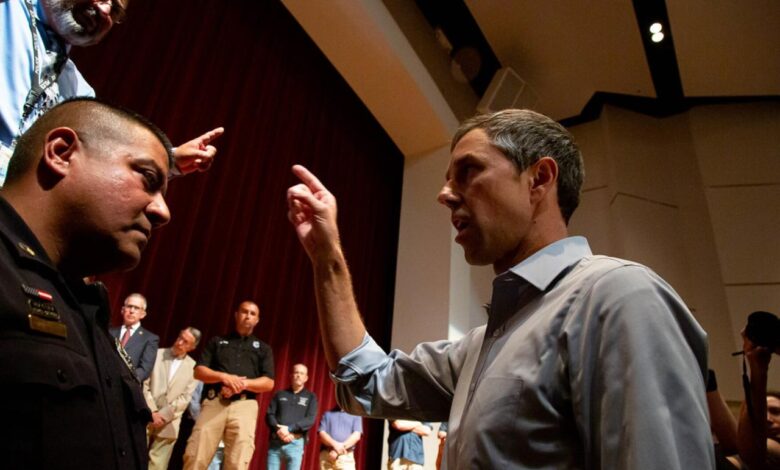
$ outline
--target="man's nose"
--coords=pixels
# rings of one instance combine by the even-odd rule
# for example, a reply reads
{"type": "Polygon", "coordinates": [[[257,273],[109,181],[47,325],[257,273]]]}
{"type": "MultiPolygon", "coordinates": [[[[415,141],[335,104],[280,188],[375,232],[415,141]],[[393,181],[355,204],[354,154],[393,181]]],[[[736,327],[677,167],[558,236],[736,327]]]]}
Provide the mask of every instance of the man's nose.
{"type": "Polygon", "coordinates": [[[155,194],[153,201],[147,206],[147,214],[149,217],[152,224],[153,228],[158,228],[166,224],[170,221],[171,215],[162,193],[159,192],[155,194]]]}
{"type": "Polygon", "coordinates": [[[460,200],[458,196],[452,189],[449,184],[445,184],[440,191],[437,197],[438,202],[446,206],[451,209],[453,209],[456,207],[460,200]]]}
{"type": "Polygon", "coordinates": [[[110,17],[113,4],[113,0],[99,0],[93,3],[102,15],[106,17],[110,17]]]}

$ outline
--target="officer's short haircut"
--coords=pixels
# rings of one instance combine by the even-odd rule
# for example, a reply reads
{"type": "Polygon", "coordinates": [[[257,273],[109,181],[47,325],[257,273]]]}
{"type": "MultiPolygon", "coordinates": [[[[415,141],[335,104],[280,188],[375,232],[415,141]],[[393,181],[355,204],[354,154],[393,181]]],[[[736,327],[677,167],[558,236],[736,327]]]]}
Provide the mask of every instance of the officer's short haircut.
{"type": "Polygon", "coordinates": [[[146,129],[153,134],[166,150],[170,169],[174,166],[172,145],[166,135],[156,126],[147,119],[132,111],[91,97],[79,97],[64,101],[46,112],[19,138],[9,164],[5,184],[12,184],[25,174],[37,167],[47,133],[58,127],[71,127],[86,145],[100,145],[119,140],[128,135],[128,124],[146,129]]]}

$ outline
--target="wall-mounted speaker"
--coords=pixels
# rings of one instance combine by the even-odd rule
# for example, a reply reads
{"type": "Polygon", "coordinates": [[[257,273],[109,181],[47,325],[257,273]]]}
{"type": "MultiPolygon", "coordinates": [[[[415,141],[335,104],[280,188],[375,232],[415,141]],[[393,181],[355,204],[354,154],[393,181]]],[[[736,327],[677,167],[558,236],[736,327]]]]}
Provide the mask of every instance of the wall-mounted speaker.
{"type": "Polygon", "coordinates": [[[484,114],[491,113],[505,109],[514,108],[528,108],[533,109],[538,101],[538,96],[524,80],[510,67],[503,67],[495,73],[486,91],[477,106],[477,111],[484,114]]]}

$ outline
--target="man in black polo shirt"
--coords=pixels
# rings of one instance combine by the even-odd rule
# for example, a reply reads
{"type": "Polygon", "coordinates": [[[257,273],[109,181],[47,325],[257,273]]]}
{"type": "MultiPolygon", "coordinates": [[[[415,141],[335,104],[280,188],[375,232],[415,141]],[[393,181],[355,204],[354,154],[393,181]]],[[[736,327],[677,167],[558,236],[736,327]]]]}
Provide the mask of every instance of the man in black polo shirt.
{"type": "Polygon", "coordinates": [[[317,413],[317,403],[315,394],[303,387],[308,379],[308,368],[302,364],[293,365],[291,376],[291,384],[288,389],[277,391],[267,409],[266,422],[270,429],[270,443],[267,462],[267,470],[280,470],[282,461],[286,461],[286,470],[300,470],[308,430],[314,425],[317,413]]]}
{"type": "Polygon", "coordinates": [[[248,469],[255,447],[255,433],[258,410],[257,394],[272,390],[274,385],[274,370],[273,355],[269,346],[251,334],[259,320],[259,307],[253,301],[243,301],[235,313],[235,332],[227,336],[212,338],[206,347],[194,371],[195,378],[204,382],[203,395],[204,399],[200,415],[197,420],[184,455],[184,469],[205,469],[211,461],[220,441],[224,441],[225,447],[224,469],[248,469]]]}

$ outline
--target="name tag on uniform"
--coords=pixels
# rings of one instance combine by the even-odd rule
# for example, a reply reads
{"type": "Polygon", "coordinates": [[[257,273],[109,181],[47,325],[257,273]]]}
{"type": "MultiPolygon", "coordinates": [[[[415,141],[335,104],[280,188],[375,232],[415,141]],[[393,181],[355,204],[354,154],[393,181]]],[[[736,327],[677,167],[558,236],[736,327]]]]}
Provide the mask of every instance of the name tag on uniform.
{"type": "Polygon", "coordinates": [[[22,284],[21,288],[27,297],[28,315],[28,323],[31,330],[63,338],[67,338],[67,328],[53,302],[53,297],[49,292],[22,284]]]}
{"type": "Polygon", "coordinates": [[[56,336],[63,338],[67,338],[67,327],[64,323],[56,321],[46,320],[32,314],[28,314],[29,326],[32,330],[56,336]]]}

